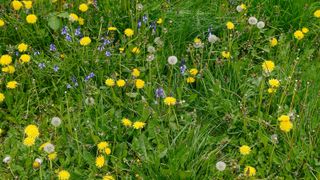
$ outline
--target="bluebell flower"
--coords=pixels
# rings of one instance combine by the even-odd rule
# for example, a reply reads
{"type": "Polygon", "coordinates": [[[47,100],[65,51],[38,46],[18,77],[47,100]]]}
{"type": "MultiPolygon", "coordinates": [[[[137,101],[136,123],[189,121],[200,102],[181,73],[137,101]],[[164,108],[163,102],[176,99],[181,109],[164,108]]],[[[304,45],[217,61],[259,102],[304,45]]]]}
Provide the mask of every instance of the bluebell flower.
{"type": "Polygon", "coordinates": [[[104,39],[103,46],[108,45],[111,43],[110,40],[106,39],[104,39]]]}
{"type": "Polygon", "coordinates": [[[40,54],[40,52],[39,51],[35,51],[34,54],[34,56],[36,56],[40,54]]]}
{"type": "Polygon", "coordinates": [[[138,21],[137,28],[140,29],[142,25],[142,23],[140,19],[138,21]]]}
{"type": "Polygon", "coordinates": [[[56,51],[56,47],[54,43],[51,43],[50,46],[50,51],[56,51]]]}
{"type": "Polygon", "coordinates": [[[104,46],[101,45],[100,47],[99,45],[97,49],[100,51],[103,51],[105,49],[104,46]]]}
{"type": "Polygon", "coordinates": [[[43,63],[39,63],[38,66],[40,69],[44,69],[46,67],[45,63],[41,62],[43,63]]]}
{"type": "Polygon", "coordinates": [[[68,41],[72,41],[70,34],[67,34],[65,37],[66,40],[68,41]]]}
{"type": "Polygon", "coordinates": [[[71,80],[74,84],[75,87],[79,86],[78,85],[78,83],[76,77],[73,76],[71,79],[71,80]]]}
{"type": "Polygon", "coordinates": [[[155,92],[156,98],[161,98],[159,97],[163,98],[165,97],[165,96],[163,88],[157,88],[155,92]]]}
{"type": "Polygon", "coordinates": [[[68,30],[69,30],[67,26],[64,26],[61,31],[61,35],[64,35],[68,34],[68,30]]]}
{"type": "Polygon", "coordinates": [[[105,54],[108,58],[109,57],[111,56],[111,53],[108,51],[106,51],[105,54]]]}
{"type": "Polygon", "coordinates": [[[71,89],[73,87],[69,84],[67,84],[67,89],[71,89]]]}
{"type": "Polygon", "coordinates": [[[181,61],[180,70],[181,74],[184,74],[187,68],[187,66],[183,63],[181,61]]]}
{"type": "Polygon", "coordinates": [[[85,81],[87,81],[95,76],[96,75],[92,72],[87,76],[85,77],[85,81]]]}
{"type": "Polygon", "coordinates": [[[142,19],[144,23],[147,23],[148,19],[147,15],[144,15],[142,19]]]}
{"type": "Polygon", "coordinates": [[[19,56],[20,53],[17,51],[15,53],[16,56],[19,56]]]}
{"type": "Polygon", "coordinates": [[[56,65],[54,65],[54,68],[53,68],[56,73],[59,69],[60,68],[56,65]]]}
{"type": "Polygon", "coordinates": [[[80,36],[81,34],[81,28],[79,26],[75,31],[75,36],[80,36]]]}

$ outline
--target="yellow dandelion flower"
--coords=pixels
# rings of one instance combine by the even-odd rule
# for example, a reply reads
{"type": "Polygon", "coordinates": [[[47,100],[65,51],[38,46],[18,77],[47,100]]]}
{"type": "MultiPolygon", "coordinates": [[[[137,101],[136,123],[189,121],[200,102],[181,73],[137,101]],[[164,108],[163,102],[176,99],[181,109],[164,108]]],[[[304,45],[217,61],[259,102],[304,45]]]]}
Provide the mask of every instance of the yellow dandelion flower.
{"type": "Polygon", "coordinates": [[[123,53],[124,49],[125,48],[119,48],[120,53],[123,53]]]}
{"type": "Polygon", "coordinates": [[[266,60],[268,61],[264,61],[262,64],[262,67],[264,71],[264,72],[269,73],[270,73],[274,70],[275,66],[274,62],[270,60],[266,60]]]}
{"type": "Polygon", "coordinates": [[[24,130],[24,133],[29,137],[36,138],[40,135],[38,127],[36,125],[30,124],[32,125],[28,125],[24,130]]]}
{"type": "Polygon", "coordinates": [[[141,89],[144,87],[145,83],[143,80],[139,79],[138,78],[135,82],[135,84],[136,88],[141,89]]]}
{"type": "Polygon", "coordinates": [[[158,23],[159,25],[163,23],[163,19],[161,18],[160,17],[157,21],[157,25],[158,23]]]}
{"type": "Polygon", "coordinates": [[[15,67],[11,65],[7,66],[2,68],[2,72],[9,73],[9,74],[13,74],[15,71],[15,67]]]}
{"type": "Polygon", "coordinates": [[[33,2],[31,1],[22,1],[24,5],[25,8],[27,9],[31,9],[32,8],[33,2]]]}
{"type": "Polygon", "coordinates": [[[130,37],[134,35],[134,33],[133,29],[129,28],[127,28],[126,30],[125,28],[124,34],[128,37],[130,37]]]}
{"type": "Polygon", "coordinates": [[[9,81],[6,85],[7,88],[10,89],[15,89],[17,86],[18,85],[17,81],[9,81]]]}
{"type": "Polygon", "coordinates": [[[255,176],[256,172],[256,169],[255,168],[250,166],[246,166],[244,170],[244,175],[247,176],[255,176]]]}
{"type": "Polygon", "coordinates": [[[126,80],[120,79],[116,81],[116,83],[118,87],[122,87],[125,86],[126,82],[124,81],[126,80]]]}
{"type": "Polygon", "coordinates": [[[270,41],[270,45],[271,47],[275,47],[278,43],[278,40],[275,38],[271,38],[270,41]]]}
{"type": "Polygon", "coordinates": [[[88,5],[84,3],[83,3],[79,5],[79,10],[82,12],[86,12],[88,9],[88,5]]]}
{"type": "Polygon", "coordinates": [[[79,18],[78,15],[74,14],[76,13],[71,13],[69,16],[69,20],[72,22],[78,21],[79,18]]]}
{"type": "Polygon", "coordinates": [[[96,165],[98,168],[102,168],[103,167],[105,163],[105,161],[104,157],[101,155],[97,157],[96,160],[96,165]]]}
{"type": "Polygon", "coordinates": [[[19,59],[21,62],[25,63],[29,62],[31,58],[30,55],[26,54],[22,54],[19,59]]]}
{"type": "Polygon", "coordinates": [[[110,86],[111,87],[115,85],[115,81],[113,79],[109,78],[105,80],[105,82],[106,86],[110,86]]]}
{"type": "Polygon", "coordinates": [[[79,25],[84,25],[85,20],[81,17],[79,17],[78,20],[79,25]]]}
{"type": "Polygon", "coordinates": [[[291,121],[281,121],[279,126],[281,130],[285,132],[289,132],[293,127],[293,125],[291,121]]]}
{"type": "Polygon", "coordinates": [[[249,146],[245,145],[244,145],[240,147],[239,150],[242,155],[246,155],[250,154],[251,150],[251,148],[249,146]]]}
{"type": "Polygon", "coordinates": [[[244,10],[248,9],[246,8],[248,7],[244,4],[241,4],[240,7],[244,10]]]}
{"type": "Polygon", "coordinates": [[[304,35],[302,31],[298,30],[294,32],[294,37],[298,40],[300,40],[304,38],[304,35]]]}
{"type": "Polygon", "coordinates": [[[107,176],[103,176],[103,180],[115,180],[115,178],[114,177],[110,175],[105,175],[107,176]]]}
{"type": "Polygon", "coordinates": [[[55,160],[57,157],[57,152],[53,152],[53,153],[48,154],[48,159],[51,161],[55,160]]]}
{"type": "Polygon", "coordinates": [[[106,149],[105,147],[105,153],[106,155],[110,155],[111,153],[111,149],[107,147],[106,149]]]}
{"type": "Polygon", "coordinates": [[[229,21],[229,22],[226,23],[226,25],[227,29],[231,30],[235,28],[233,27],[235,27],[233,23],[229,21]]]}
{"type": "Polygon", "coordinates": [[[164,100],[164,103],[169,106],[175,105],[176,103],[176,98],[172,97],[168,96],[170,97],[166,97],[164,100]]]}
{"type": "Polygon", "coordinates": [[[276,91],[276,89],[272,88],[268,88],[268,90],[267,90],[269,94],[275,93],[276,91]]]}
{"type": "Polygon", "coordinates": [[[26,18],[27,23],[32,24],[36,23],[37,19],[37,16],[33,14],[29,14],[26,18]]]}
{"type": "Polygon", "coordinates": [[[47,145],[51,143],[49,142],[45,142],[47,143],[43,143],[39,148],[39,152],[40,151],[47,145]]]}
{"type": "Polygon", "coordinates": [[[189,77],[186,79],[187,83],[190,83],[191,84],[195,82],[195,78],[193,77],[189,77]]]}
{"type": "Polygon", "coordinates": [[[130,51],[134,54],[139,54],[140,53],[140,49],[137,47],[135,47],[130,51]]]}
{"type": "Polygon", "coordinates": [[[58,174],[58,179],[61,180],[69,180],[70,176],[70,173],[69,172],[65,170],[61,170],[58,174]]]}
{"type": "Polygon", "coordinates": [[[320,18],[320,9],[316,10],[314,13],[314,17],[319,18],[320,18]]]}
{"type": "Polygon", "coordinates": [[[111,31],[116,31],[118,29],[115,27],[108,27],[108,30],[111,31]]]}
{"type": "Polygon", "coordinates": [[[286,122],[290,121],[290,117],[287,115],[282,115],[277,119],[281,122],[286,122]]]}
{"type": "Polygon", "coordinates": [[[122,120],[122,124],[127,127],[131,127],[132,125],[132,121],[128,120],[130,119],[124,118],[122,120]]]}
{"type": "Polygon", "coordinates": [[[28,45],[24,43],[20,43],[18,46],[18,50],[19,52],[23,52],[27,51],[28,47],[28,45]]]}
{"type": "Polygon", "coordinates": [[[229,59],[231,56],[230,52],[226,51],[222,51],[221,54],[223,58],[229,59]]]}
{"type": "Polygon", "coordinates": [[[23,144],[29,147],[34,145],[35,143],[35,138],[33,137],[26,137],[23,142],[23,144]]]}
{"type": "Polygon", "coordinates": [[[32,165],[33,168],[36,169],[40,168],[40,164],[41,165],[38,161],[34,161],[32,165]]]}
{"type": "Polygon", "coordinates": [[[305,27],[303,27],[302,30],[303,33],[305,34],[309,32],[309,29],[305,27]]]}
{"type": "Polygon", "coordinates": [[[268,82],[271,87],[273,88],[277,88],[281,85],[280,84],[279,80],[275,79],[270,79],[268,82]]]}
{"type": "Polygon", "coordinates": [[[133,123],[133,128],[136,129],[140,129],[145,128],[143,127],[147,124],[146,123],[139,121],[137,121],[133,123]]]}
{"type": "Polygon", "coordinates": [[[195,68],[191,68],[193,69],[190,69],[189,73],[194,76],[196,76],[198,74],[198,70],[195,68]]]}
{"type": "Polygon", "coordinates": [[[2,93],[0,93],[0,103],[4,101],[5,99],[5,95],[2,93]]]}
{"type": "Polygon", "coordinates": [[[7,65],[11,64],[12,60],[12,57],[10,55],[6,54],[4,56],[3,54],[0,58],[0,64],[3,65],[7,65]]]}
{"type": "Polygon", "coordinates": [[[91,41],[90,37],[84,36],[86,37],[81,38],[80,41],[80,45],[85,46],[89,45],[91,42],[91,41]]]}
{"type": "Polygon", "coordinates": [[[4,20],[0,18],[0,27],[4,26],[5,25],[5,21],[4,20]]]}
{"type": "Polygon", "coordinates": [[[138,77],[140,76],[140,71],[136,68],[134,69],[133,69],[131,74],[133,75],[131,76],[138,77]]]}
{"type": "Polygon", "coordinates": [[[15,0],[13,1],[12,1],[11,5],[13,9],[17,11],[18,10],[20,10],[23,5],[20,1],[15,0]]]}
{"type": "Polygon", "coordinates": [[[101,141],[103,142],[98,143],[97,148],[98,146],[98,149],[100,152],[107,148],[109,145],[109,143],[105,141],[101,141]]]}

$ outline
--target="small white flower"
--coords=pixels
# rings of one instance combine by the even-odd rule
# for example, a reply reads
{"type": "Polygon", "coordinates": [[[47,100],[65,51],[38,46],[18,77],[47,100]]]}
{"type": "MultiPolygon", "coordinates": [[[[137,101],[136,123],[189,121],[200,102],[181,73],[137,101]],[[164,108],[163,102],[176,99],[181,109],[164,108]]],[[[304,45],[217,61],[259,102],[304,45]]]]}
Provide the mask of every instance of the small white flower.
{"type": "Polygon", "coordinates": [[[12,158],[8,155],[4,157],[6,158],[3,159],[3,163],[7,163],[6,164],[10,163],[11,159],[12,158]]]}
{"type": "Polygon", "coordinates": [[[85,104],[91,106],[95,104],[95,102],[94,98],[90,97],[87,97],[85,100],[85,104]]]}
{"type": "Polygon", "coordinates": [[[226,163],[222,161],[220,161],[216,163],[216,168],[220,171],[224,171],[226,167],[226,163]]]}
{"type": "Polygon", "coordinates": [[[44,149],[43,150],[49,154],[54,152],[55,148],[55,146],[53,144],[49,143],[45,146],[44,145],[44,149]]]}
{"type": "Polygon", "coordinates": [[[251,25],[256,25],[258,21],[257,18],[253,17],[251,17],[248,19],[248,23],[251,25]]]}
{"type": "Polygon", "coordinates": [[[155,53],[156,51],[155,47],[151,46],[148,46],[147,49],[148,52],[151,53],[155,53]]]}
{"type": "Polygon", "coordinates": [[[61,119],[58,117],[53,117],[51,121],[51,124],[55,127],[56,127],[60,126],[61,122],[61,119]]]}
{"type": "Polygon", "coordinates": [[[243,10],[243,9],[239,4],[236,8],[236,9],[238,12],[242,12],[243,10]]]}
{"type": "Polygon", "coordinates": [[[208,40],[210,43],[214,43],[220,40],[217,36],[213,34],[209,34],[208,39],[208,40]]]}
{"type": "Polygon", "coordinates": [[[168,63],[172,65],[175,65],[176,64],[178,60],[176,56],[170,56],[168,59],[168,63]]]}
{"type": "Polygon", "coordinates": [[[263,29],[265,27],[265,23],[263,21],[259,21],[257,24],[257,26],[259,29],[263,29]]]}
{"type": "Polygon", "coordinates": [[[148,55],[146,60],[149,61],[149,62],[154,60],[155,56],[154,54],[150,54],[148,55]]]}
{"type": "Polygon", "coordinates": [[[136,9],[139,11],[142,11],[143,9],[143,5],[140,3],[136,5],[136,9]]]}
{"type": "Polygon", "coordinates": [[[37,162],[41,165],[43,161],[41,158],[37,158],[36,157],[35,162],[37,162]]]}

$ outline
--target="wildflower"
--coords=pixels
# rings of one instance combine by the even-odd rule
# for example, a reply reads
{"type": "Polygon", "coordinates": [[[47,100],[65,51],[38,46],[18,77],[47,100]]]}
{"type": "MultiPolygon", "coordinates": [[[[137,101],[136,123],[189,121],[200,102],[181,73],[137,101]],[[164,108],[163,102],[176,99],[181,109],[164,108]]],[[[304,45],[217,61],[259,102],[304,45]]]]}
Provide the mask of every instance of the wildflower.
{"type": "Polygon", "coordinates": [[[41,164],[38,159],[37,161],[35,160],[32,165],[33,168],[36,169],[40,168],[42,162],[41,160],[41,164]]]}
{"type": "Polygon", "coordinates": [[[320,18],[320,9],[319,9],[315,11],[313,15],[315,16],[313,17],[320,18]]]}
{"type": "Polygon", "coordinates": [[[2,68],[2,72],[9,73],[9,74],[13,74],[15,71],[15,67],[11,65],[7,66],[2,68]]]}
{"type": "Polygon", "coordinates": [[[242,3],[240,6],[244,11],[245,9],[246,11],[247,7],[246,5],[242,3]]]}
{"type": "Polygon", "coordinates": [[[124,32],[127,37],[130,37],[134,35],[134,33],[133,29],[129,28],[127,28],[127,30],[126,28],[124,32]]]}
{"type": "MultiPolygon", "coordinates": [[[[184,63],[181,63],[181,66],[179,67],[181,74],[184,74],[187,68],[187,66],[184,63]]],[[[182,61],[183,62],[183,61],[182,61]]]]}
{"type": "Polygon", "coordinates": [[[55,146],[54,145],[50,143],[46,143],[46,144],[43,148],[43,150],[49,154],[53,153],[55,149],[55,146]]]}
{"type": "Polygon", "coordinates": [[[304,35],[302,31],[298,30],[294,32],[294,37],[298,40],[300,40],[304,38],[304,35]]]}
{"type": "Polygon", "coordinates": [[[136,6],[136,8],[138,11],[142,11],[143,9],[143,5],[140,3],[139,2],[136,6]]]}
{"type": "Polygon", "coordinates": [[[290,117],[287,115],[282,115],[277,119],[281,122],[286,122],[290,121],[290,117]]]}
{"type": "Polygon", "coordinates": [[[106,149],[105,147],[105,153],[106,155],[110,155],[111,153],[111,149],[107,147],[106,149]]]}
{"type": "Polygon", "coordinates": [[[191,68],[193,69],[190,69],[189,73],[194,76],[196,76],[198,74],[198,70],[195,68],[191,68]]]}
{"type": "Polygon", "coordinates": [[[165,97],[165,96],[163,88],[157,88],[155,92],[156,98],[161,98],[159,97],[163,98],[165,97]]]}
{"type": "Polygon", "coordinates": [[[75,36],[80,36],[81,34],[81,28],[79,27],[75,30],[75,34],[74,32],[75,36]]]}
{"type": "Polygon", "coordinates": [[[0,64],[3,65],[7,65],[11,64],[12,60],[12,57],[10,55],[6,54],[4,56],[3,54],[0,58],[0,64]]]}
{"type": "Polygon", "coordinates": [[[24,43],[20,43],[18,46],[18,50],[19,52],[23,52],[27,51],[28,47],[28,45],[24,43]]]}
{"type": "Polygon", "coordinates": [[[249,17],[248,22],[250,25],[256,25],[258,21],[255,17],[249,17]]]}
{"type": "Polygon", "coordinates": [[[138,78],[135,82],[135,84],[136,88],[141,89],[144,87],[145,83],[143,80],[139,79],[138,78]]]}
{"type": "Polygon", "coordinates": [[[6,85],[7,88],[10,89],[15,89],[17,87],[18,83],[15,81],[9,81],[6,85]]]}
{"type": "Polygon", "coordinates": [[[108,51],[106,51],[105,54],[108,58],[109,57],[111,56],[111,53],[108,51]]]}
{"type": "Polygon", "coordinates": [[[112,177],[114,176],[108,175],[104,176],[103,175],[103,180],[114,180],[116,179],[112,177]]]}
{"type": "Polygon", "coordinates": [[[151,53],[155,53],[156,51],[155,47],[151,46],[148,46],[147,49],[148,52],[151,53]]]}
{"type": "Polygon", "coordinates": [[[159,25],[163,23],[163,19],[161,18],[160,17],[157,21],[157,25],[158,23],[159,25]]]}
{"type": "Polygon", "coordinates": [[[0,27],[4,26],[5,25],[5,21],[4,20],[0,18],[0,27]]]}
{"type": "Polygon", "coordinates": [[[0,103],[4,101],[5,99],[5,95],[2,93],[0,93],[0,103]]]}
{"type": "Polygon", "coordinates": [[[216,163],[216,168],[220,171],[224,171],[226,167],[226,163],[222,161],[220,161],[216,163]]]}
{"type": "Polygon", "coordinates": [[[236,8],[236,9],[238,12],[242,12],[244,9],[240,6],[242,5],[238,5],[236,8]]]}
{"type": "Polygon", "coordinates": [[[255,168],[250,166],[246,166],[244,170],[244,175],[247,176],[255,176],[256,172],[256,169],[255,168]]]}
{"type": "Polygon", "coordinates": [[[246,155],[250,154],[251,150],[251,148],[249,146],[245,145],[244,145],[239,148],[240,152],[242,155],[246,155]]]}
{"type": "Polygon", "coordinates": [[[291,121],[287,121],[283,122],[280,122],[280,129],[285,132],[289,132],[293,127],[293,125],[291,121]]]}
{"type": "Polygon", "coordinates": [[[124,118],[122,120],[122,124],[127,127],[131,127],[132,125],[132,121],[128,120],[130,119],[124,118]]]}
{"type": "Polygon", "coordinates": [[[270,79],[268,82],[271,87],[274,88],[278,88],[280,84],[279,80],[275,79],[270,79]]]}
{"type": "Polygon", "coordinates": [[[214,43],[218,41],[219,41],[219,39],[216,35],[210,34],[209,33],[208,40],[210,43],[214,43]]]}
{"type": "Polygon", "coordinates": [[[275,47],[278,43],[277,39],[275,38],[271,38],[270,41],[270,45],[271,47],[275,47]]]}
{"type": "Polygon", "coordinates": [[[195,78],[193,77],[189,77],[186,79],[187,83],[190,83],[191,84],[195,82],[195,78]]]}
{"type": "Polygon", "coordinates": [[[194,40],[194,46],[195,48],[199,48],[203,47],[203,44],[200,38],[196,37],[194,40]]]}
{"type": "Polygon", "coordinates": [[[263,21],[259,21],[257,24],[257,28],[262,29],[265,27],[265,23],[263,21]]]}
{"type": "Polygon", "coordinates": [[[20,1],[14,0],[14,2],[13,0],[11,4],[13,8],[13,9],[17,11],[18,10],[20,10],[23,5],[20,1]]]}
{"type": "Polygon", "coordinates": [[[32,4],[33,2],[29,0],[30,1],[22,1],[26,9],[31,9],[32,8],[32,4]]]}
{"type": "Polygon", "coordinates": [[[55,152],[48,154],[48,159],[51,161],[56,159],[57,157],[57,153],[55,152]]]}
{"type": "Polygon", "coordinates": [[[116,81],[116,83],[118,87],[122,87],[125,86],[126,82],[124,81],[126,80],[120,79],[116,81]]]}
{"type": "Polygon", "coordinates": [[[51,124],[55,127],[56,127],[60,126],[61,122],[61,119],[58,117],[53,117],[51,120],[51,124]]]}
{"type": "Polygon", "coordinates": [[[30,61],[31,58],[30,55],[26,54],[22,54],[24,55],[21,55],[19,59],[22,63],[26,63],[30,61]]]}
{"type": "Polygon", "coordinates": [[[133,75],[131,76],[138,77],[140,76],[140,71],[136,68],[133,69],[131,74],[133,75]]]}
{"type": "Polygon", "coordinates": [[[78,20],[79,25],[84,25],[85,20],[81,17],[79,17],[78,20]]]}
{"type": "Polygon", "coordinates": [[[176,64],[178,60],[176,56],[169,56],[168,59],[168,63],[171,65],[175,65],[176,64]]]}
{"type": "Polygon", "coordinates": [[[229,22],[226,23],[226,25],[227,29],[231,30],[235,28],[233,27],[235,27],[233,23],[229,21],[229,22]]]}
{"type": "Polygon", "coordinates": [[[105,163],[105,160],[103,156],[101,155],[97,157],[96,160],[96,166],[99,168],[103,167],[105,163]]]}
{"type": "Polygon", "coordinates": [[[276,89],[274,88],[268,88],[268,90],[267,90],[269,94],[272,94],[276,92],[276,89]]]}
{"type": "Polygon", "coordinates": [[[164,103],[169,106],[175,105],[176,103],[176,98],[172,97],[168,96],[170,97],[166,97],[164,100],[164,103]]]}
{"type": "Polygon", "coordinates": [[[11,156],[8,155],[7,154],[3,160],[3,163],[7,164],[10,163],[11,159],[11,156]]]}
{"type": "Polygon", "coordinates": [[[155,56],[154,54],[150,54],[148,55],[146,60],[150,62],[154,60],[155,56]]]}
{"type": "Polygon", "coordinates": [[[69,15],[69,20],[72,22],[78,21],[79,18],[76,14],[72,13],[69,15]]]}
{"type": "Polygon", "coordinates": [[[140,53],[140,49],[137,47],[135,47],[130,51],[134,54],[139,54],[140,53]]]}
{"type": "Polygon", "coordinates": [[[24,133],[29,137],[36,138],[40,135],[38,127],[36,125],[30,124],[32,125],[28,125],[24,130],[24,133]]]}
{"type": "Polygon", "coordinates": [[[94,77],[96,75],[92,72],[87,76],[85,77],[85,81],[87,81],[94,77]]]}
{"type": "Polygon", "coordinates": [[[274,70],[275,66],[274,62],[270,60],[266,60],[268,61],[264,61],[262,64],[262,67],[264,71],[264,72],[269,73],[270,73],[274,70]]]}
{"type": "Polygon", "coordinates": [[[85,46],[89,45],[91,42],[91,41],[90,37],[84,37],[80,39],[80,45],[85,46]]]}
{"type": "Polygon", "coordinates": [[[108,27],[108,30],[111,31],[116,31],[118,29],[115,27],[108,27]]]}
{"type": "Polygon", "coordinates": [[[35,138],[33,137],[26,137],[23,142],[23,144],[29,147],[35,144],[35,138]]]}
{"type": "Polygon", "coordinates": [[[79,10],[82,12],[86,12],[88,9],[88,5],[84,3],[83,3],[79,5],[79,10]]]}
{"type": "Polygon", "coordinates": [[[302,30],[303,33],[305,34],[309,32],[309,29],[305,27],[303,27],[302,30]]]}
{"type": "Polygon", "coordinates": [[[105,83],[106,85],[111,87],[115,85],[115,81],[113,79],[109,78],[105,80],[105,83]]]}
{"type": "Polygon", "coordinates": [[[36,23],[37,19],[37,16],[33,14],[29,14],[26,18],[27,23],[32,24],[36,23]]]}
{"type": "Polygon", "coordinates": [[[58,174],[58,176],[59,180],[69,180],[70,176],[70,173],[69,172],[65,170],[61,170],[58,174]]]}
{"type": "Polygon", "coordinates": [[[226,51],[222,51],[221,54],[223,58],[229,59],[231,56],[230,52],[226,51]]]}
{"type": "Polygon", "coordinates": [[[275,144],[277,144],[279,142],[278,139],[278,138],[277,134],[273,134],[272,136],[271,134],[271,142],[275,144]]]}
{"type": "Polygon", "coordinates": [[[102,151],[109,146],[109,143],[105,141],[103,141],[99,143],[98,144],[97,146],[99,151],[102,151]]]}
{"type": "Polygon", "coordinates": [[[55,66],[53,68],[54,72],[58,72],[59,68],[57,65],[53,65],[55,66]]]}
{"type": "Polygon", "coordinates": [[[133,128],[136,129],[140,129],[145,128],[143,127],[147,124],[146,123],[138,121],[137,121],[133,123],[133,128]]]}

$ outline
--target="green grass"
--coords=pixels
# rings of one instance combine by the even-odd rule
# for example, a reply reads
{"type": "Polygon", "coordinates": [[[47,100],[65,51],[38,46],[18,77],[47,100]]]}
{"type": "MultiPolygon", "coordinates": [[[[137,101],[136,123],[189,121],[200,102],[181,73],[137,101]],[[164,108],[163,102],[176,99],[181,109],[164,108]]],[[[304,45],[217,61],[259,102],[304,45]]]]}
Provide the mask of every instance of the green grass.
{"type": "Polygon", "coordinates": [[[205,0],[141,1],[99,1],[97,8],[90,4],[88,12],[82,13],[77,8],[82,1],[67,1],[68,8],[60,0],[54,4],[48,1],[36,1],[30,11],[39,16],[36,24],[27,24],[25,20],[27,13],[25,9],[15,12],[8,1],[1,2],[0,19],[4,19],[6,25],[0,28],[0,55],[11,54],[16,70],[15,74],[0,73],[0,91],[6,98],[0,105],[0,157],[11,156],[11,163],[1,163],[0,174],[3,179],[57,179],[57,174],[61,169],[71,173],[71,179],[100,179],[108,173],[116,179],[246,179],[244,169],[248,165],[256,169],[256,179],[316,179],[320,177],[319,149],[320,137],[319,93],[320,88],[318,72],[320,68],[319,33],[319,19],[313,16],[313,12],[320,8],[320,3],[314,0],[294,0],[286,2],[272,0],[246,1],[205,0]],[[68,13],[75,13],[86,20],[80,33],[91,38],[91,44],[84,47],[79,45],[79,37],[73,34],[79,25],[68,21],[68,13]],[[28,147],[23,144],[25,127],[32,123],[39,127],[40,135],[33,146],[28,147]],[[111,155],[104,154],[106,162],[101,169],[95,165],[96,156],[103,154],[98,152],[97,144],[102,141],[110,142],[111,155]],[[182,75],[179,68],[183,58],[188,69],[195,68],[199,70],[195,83],[189,85],[186,81],[189,73],[182,75]],[[280,131],[278,117],[292,112],[293,129],[287,133],[280,131]],[[26,53],[31,55],[31,62],[22,64],[18,62],[17,47],[22,41],[30,46],[26,53]],[[155,98],[155,90],[162,87],[167,95],[177,98],[176,106],[166,106],[162,98],[155,98]],[[42,144],[49,141],[53,144],[58,155],[55,160],[48,160],[47,153],[38,149],[42,144]],[[134,79],[130,73],[134,67],[141,71],[139,78],[145,80],[145,88],[137,90],[134,86],[134,79]],[[147,125],[139,130],[125,126],[120,122],[125,117],[133,121],[144,121],[147,125]],[[108,78],[125,79],[127,83],[125,87],[107,87],[104,82],[108,78]],[[276,66],[270,77],[264,74],[261,66],[264,61],[272,59],[276,66]],[[246,23],[249,16],[254,16],[266,23],[266,27],[261,30],[246,23]],[[274,94],[268,94],[268,81],[271,77],[280,80],[280,86],[274,94]],[[300,42],[294,38],[293,32],[307,26],[310,30],[300,42]],[[155,60],[147,62],[147,48],[151,45],[156,47],[155,60]],[[58,29],[54,30],[47,24],[51,16],[58,16],[58,29]],[[207,39],[209,30],[220,38],[219,42],[211,45],[207,39]],[[97,49],[102,43],[101,37],[108,37],[111,42],[101,53],[97,49]],[[72,41],[68,42],[61,33],[62,26],[68,26],[72,41]],[[246,156],[240,154],[239,149],[242,145],[250,145],[252,152],[246,156]],[[51,125],[51,119],[56,116],[61,117],[62,125],[56,128],[51,125]],[[164,21],[153,33],[149,26],[161,17],[164,21]],[[224,161],[227,165],[226,170],[220,172],[215,168],[217,161],[224,161]],[[196,49],[192,43],[197,36],[204,42],[203,48],[196,49]],[[167,58],[172,55],[179,57],[177,65],[168,65],[167,58]],[[127,28],[133,28],[136,34],[129,39],[122,32],[127,28]],[[238,13],[235,7],[244,2],[248,8],[246,12],[238,13]],[[137,23],[145,14],[149,21],[138,30],[137,23]],[[6,89],[6,83],[13,80],[19,83],[16,89],[6,89]],[[36,158],[44,159],[39,169],[31,167],[36,158]],[[275,36],[279,41],[277,46],[271,48],[268,40],[275,36]],[[230,51],[232,58],[228,60],[221,57],[221,51],[230,51]],[[227,30],[225,25],[228,20],[235,24],[235,30],[227,30]],[[107,29],[110,25],[118,28],[117,32],[107,34],[107,29]],[[160,36],[164,46],[157,46],[153,41],[160,36]],[[131,52],[132,47],[139,47],[141,51],[137,56],[131,52]],[[94,105],[89,105],[85,102],[89,97],[94,99],[94,105]],[[56,45],[57,51],[49,51],[51,42],[56,45]],[[142,11],[137,10],[137,3],[142,3],[144,7],[142,11]],[[92,72],[96,75],[89,80],[83,80],[92,72]],[[278,142],[271,141],[274,134],[278,136],[278,142]],[[105,50],[111,51],[112,56],[106,57],[105,50]],[[40,63],[45,63],[45,68],[39,69],[40,63]],[[118,53],[121,47],[125,48],[124,53],[118,53]],[[56,73],[53,69],[56,65],[60,68],[56,73]],[[77,79],[78,86],[74,85],[73,78],[77,79]],[[69,83],[73,88],[67,89],[69,83]]]}

